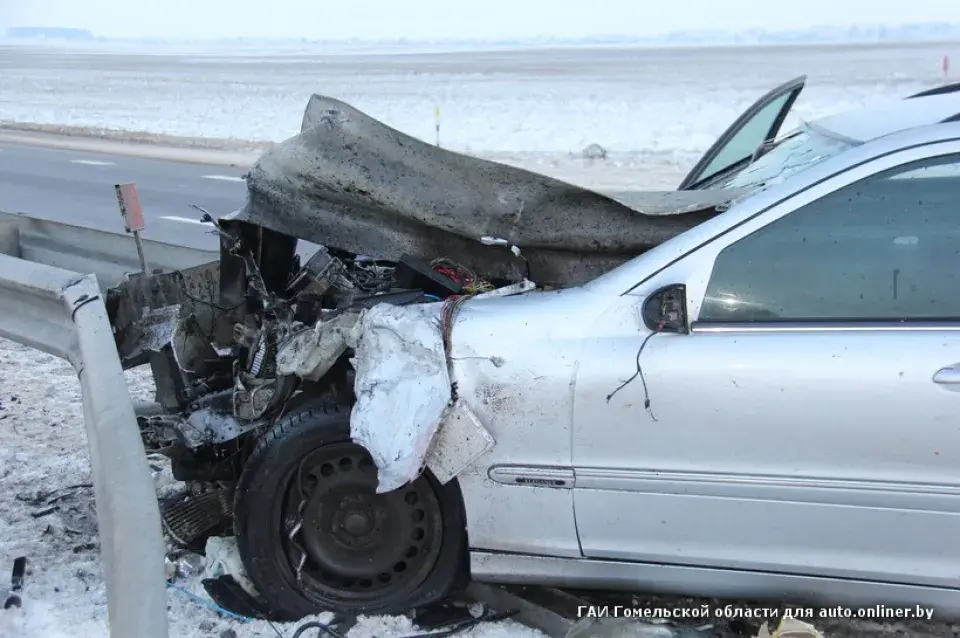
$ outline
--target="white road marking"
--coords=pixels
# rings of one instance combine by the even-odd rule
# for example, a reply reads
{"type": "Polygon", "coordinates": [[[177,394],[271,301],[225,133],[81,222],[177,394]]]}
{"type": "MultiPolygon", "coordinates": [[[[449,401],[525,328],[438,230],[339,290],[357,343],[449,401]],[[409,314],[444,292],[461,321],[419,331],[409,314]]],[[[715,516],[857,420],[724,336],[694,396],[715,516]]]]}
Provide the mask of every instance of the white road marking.
{"type": "Polygon", "coordinates": [[[87,165],[96,166],[111,166],[116,165],[112,162],[101,161],[95,160],[70,160],[71,163],[87,165]]]}
{"type": "Polygon", "coordinates": [[[189,223],[193,224],[206,225],[206,223],[199,220],[200,219],[189,218],[177,216],[161,216],[160,219],[162,219],[184,223],[189,223]]]}
{"type": "Polygon", "coordinates": [[[221,175],[207,175],[205,176],[201,176],[205,179],[218,180],[223,181],[242,182],[246,181],[241,177],[221,175]]]}

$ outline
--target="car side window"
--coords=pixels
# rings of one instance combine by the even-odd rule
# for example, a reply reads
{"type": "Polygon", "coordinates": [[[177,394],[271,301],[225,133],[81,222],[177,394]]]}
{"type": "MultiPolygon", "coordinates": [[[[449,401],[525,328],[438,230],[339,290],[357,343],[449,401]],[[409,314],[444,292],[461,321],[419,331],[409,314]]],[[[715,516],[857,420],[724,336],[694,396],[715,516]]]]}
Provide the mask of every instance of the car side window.
{"type": "Polygon", "coordinates": [[[860,180],[799,208],[725,248],[718,254],[698,318],[700,322],[960,320],[960,165],[960,154],[907,164],[860,180]]]}

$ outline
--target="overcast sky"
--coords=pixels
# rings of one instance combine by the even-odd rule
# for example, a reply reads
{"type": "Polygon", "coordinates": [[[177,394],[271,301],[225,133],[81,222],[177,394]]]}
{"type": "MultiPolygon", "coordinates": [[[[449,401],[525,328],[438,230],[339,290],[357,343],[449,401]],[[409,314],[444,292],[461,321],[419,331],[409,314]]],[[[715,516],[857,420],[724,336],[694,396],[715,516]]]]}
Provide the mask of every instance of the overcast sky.
{"type": "Polygon", "coordinates": [[[893,23],[939,21],[960,23],[960,0],[796,0],[792,2],[769,0],[257,0],[0,0],[0,26],[65,26],[86,28],[101,36],[231,37],[386,38],[452,38],[610,35],[649,35],[673,30],[709,28],[734,29],[754,27],[783,28],[875,22],[893,23]]]}

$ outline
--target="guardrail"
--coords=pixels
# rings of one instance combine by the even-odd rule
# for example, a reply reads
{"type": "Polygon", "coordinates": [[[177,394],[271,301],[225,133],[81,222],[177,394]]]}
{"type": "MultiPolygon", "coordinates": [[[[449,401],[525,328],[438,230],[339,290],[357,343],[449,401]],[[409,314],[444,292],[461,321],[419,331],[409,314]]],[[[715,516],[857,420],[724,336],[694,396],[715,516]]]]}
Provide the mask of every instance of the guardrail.
{"type": "MultiPolygon", "coordinates": [[[[81,381],[85,425],[90,456],[107,593],[112,638],[168,638],[164,576],[164,547],[156,494],[104,304],[101,287],[115,284],[125,273],[137,270],[137,254],[132,242],[119,235],[16,215],[0,214],[0,335],[70,361],[81,381]]],[[[147,241],[155,266],[170,268],[191,266],[218,258],[217,254],[147,241]]]]}
{"type": "MultiPolygon", "coordinates": [[[[126,273],[140,271],[140,264],[135,243],[129,235],[92,229],[60,222],[34,218],[25,215],[0,212],[0,253],[75,272],[95,274],[102,288],[111,287],[123,279],[126,273]]],[[[219,259],[219,251],[196,249],[152,240],[142,239],[146,261],[151,269],[173,270],[187,268],[219,259]]]]}

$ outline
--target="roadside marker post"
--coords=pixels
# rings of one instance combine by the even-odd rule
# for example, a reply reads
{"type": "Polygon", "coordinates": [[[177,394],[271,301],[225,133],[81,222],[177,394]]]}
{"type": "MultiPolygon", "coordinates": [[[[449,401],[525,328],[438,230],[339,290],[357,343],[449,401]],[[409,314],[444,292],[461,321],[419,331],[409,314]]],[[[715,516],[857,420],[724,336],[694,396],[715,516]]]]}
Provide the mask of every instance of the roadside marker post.
{"type": "Polygon", "coordinates": [[[140,234],[145,228],[145,222],[135,183],[115,184],[115,190],[120,212],[124,222],[126,232],[133,233],[143,274],[147,274],[147,264],[140,234]]]}
{"type": "Polygon", "coordinates": [[[440,107],[436,105],[435,110],[435,119],[436,141],[436,146],[439,147],[441,146],[440,139],[440,107]]]}

